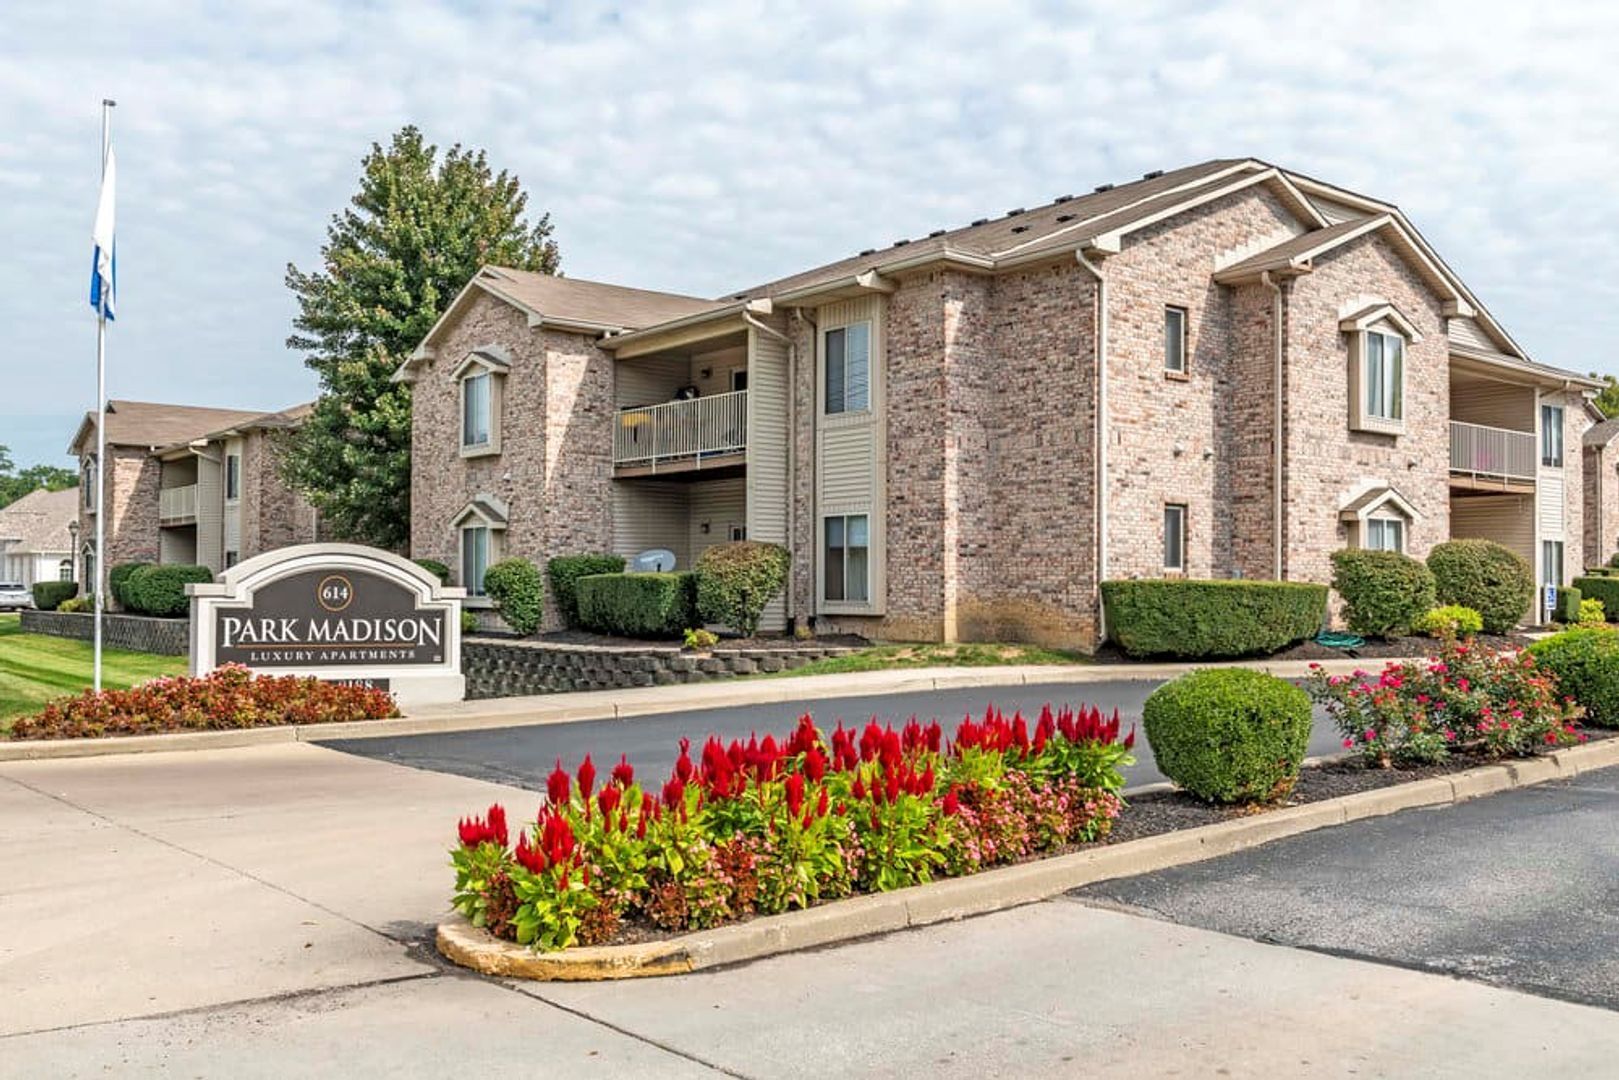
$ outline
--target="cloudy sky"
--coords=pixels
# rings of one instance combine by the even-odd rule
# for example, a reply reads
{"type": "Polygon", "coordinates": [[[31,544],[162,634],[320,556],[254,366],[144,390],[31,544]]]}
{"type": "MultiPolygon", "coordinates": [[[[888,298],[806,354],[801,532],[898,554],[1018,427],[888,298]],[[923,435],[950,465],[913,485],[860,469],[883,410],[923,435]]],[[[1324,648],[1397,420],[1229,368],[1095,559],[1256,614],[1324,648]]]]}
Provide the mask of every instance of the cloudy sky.
{"type": "Polygon", "coordinates": [[[99,99],[118,99],[120,318],[109,339],[112,396],[271,410],[314,396],[313,378],[284,344],[294,307],[282,283],[286,263],[314,266],[329,216],[353,193],[360,155],[404,123],[417,123],[436,143],[480,146],[523,179],[533,206],[551,211],[568,275],[712,296],[871,247],[1104,183],[1218,156],[1255,155],[1398,203],[1537,360],[1619,373],[1610,343],[1619,331],[1618,99],[1610,79],[1619,44],[1619,5],[1596,3],[1096,3],[678,3],[236,0],[58,4],[23,0],[0,9],[0,439],[20,461],[60,460],[77,416],[93,404],[94,322],[85,300],[97,176],[99,99]]]}

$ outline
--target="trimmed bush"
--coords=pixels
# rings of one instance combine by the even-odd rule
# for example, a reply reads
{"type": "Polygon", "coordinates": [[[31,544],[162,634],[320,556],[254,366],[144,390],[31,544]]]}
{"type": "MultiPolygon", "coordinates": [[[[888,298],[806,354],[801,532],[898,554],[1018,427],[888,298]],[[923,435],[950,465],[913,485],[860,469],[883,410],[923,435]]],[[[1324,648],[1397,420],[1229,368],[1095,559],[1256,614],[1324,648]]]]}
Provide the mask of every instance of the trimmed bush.
{"type": "Polygon", "coordinates": [[[484,578],[485,593],[496,602],[500,615],[514,631],[523,636],[533,635],[542,623],[544,584],[539,570],[531,561],[521,558],[509,558],[487,568],[484,578]]]}
{"type": "Polygon", "coordinates": [[[1304,690],[1278,678],[1245,668],[1194,671],[1160,687],[1147,698],[1143,714],[1145,731],[1159,769],[1188,792],[1213,803],[1269,802],[1284,798],[1293,788],[1308,747],[1312,723],[1311,701],[1304,690]]]}
{"type": "Polygon", "coordinates": [[[1324,585],[1265,581],[1152,579],[1106,581],[1101,588],[1110,639],[1130,656],[1167,656],[1191,658],[1231,657],[1272,652],[1315,635],[1321,629],[1328,595],[1324,585]]]}
{"type": "Polygon", "coordinates": [[[1597,600],[1601,602],[1610,619],[1619,614],[1619,577],[1581,577],[1574,580],[1573,587],[1578,589],[1583,597],[1597,600]]]}
{"type": "Polygon", "coordinates": [[[1482,617],[1476,610],[1458,605],[1447,605],[1432,609],[1420,616],[1412,625],[1413,632],[1432,637],[1446,636],[1460,638],[1468,638],[1482,631],[1482,617]]]}
{"type": "Polygon", "coordinates": [[[212,582],[215,578],[209,569],[200,565],[169,564],[139,567],[129,574],[124,583],[127,607],[139,613],[159,617],[177,617],[189,613],[189,598],[184,590],[187,584],[212,582]]]}
{"type": "Polygon", "coordinates": [[[76,582],[50,581],[41,581],[33,584],[31,589],[35,607],[43,611],[57,610],[62,603],[76,595],[79,587],[76,582]]]}
{"type": "Polygon", "coordinates": [[[622,573],[626,564],[624,557],[608,554],[581,554],[554,557],[548,561],[546,569],[553,599],[557,606],[557,612],[568,626],[579,626],[580,622],[576,593],[576,583],[580,578],[593,575],[622,573]]]}
{"type": "Polygon", "coordinates": [[[1619,631],[1607,627],[1570,629],[1536,642],[1528,648],[1538,667],[1551,673],[1557,680],[1559,691],[1584,707],[1586,723],[1609,728],[1619,727],[1619,631]]]}
{"type": "Polygon", "coordinates": [[[686,628],[696,625],[696,574],[691,572],[668,573],[620,573],[591,575],[577,579],[575,585],[581,626],[594,632],[620,636],[646,638],[681,638],[686,628]]]}
{"type": "Polygon", "coordinates": [[[752,541],[739,541],[712,546],[704,551],[697,561],[697,610],[701,620],[729,626],[747,637],[755,633],[764,608],[785,586],[790,565],[788,551],[781,545],[752,541]]]}
{"type": "Polygon", "coordinates": [[[1600,600],[1585,598],[1580,601],[1576,623],[1580,626],[1589,627],[1597,627],[1607,623],[1605,605],[1600,600]]]}
{"type": "Polygon", "coordinates": [[[108,575],[108,594],[119,605],[126,608],[132,607],[126,597],[124,587],[129,577],[137,570],[153,564],[137,561],[136,562],[120,563],[109,568],[108,575]]]}
{"type": "Polygon", "coordinates": [[[1579,619],[1580,606],[1582,601],[1582,592],[1578,588],[1568,587],[1559,587],[1556,593],[1556,602],[1552,615],[1554,621],[1570,625],[1577,623],[1579,619]]]}
{"type": "Polygon", "coordinates": [[[95,595],[87,593],[69,598],[61,602],[56,611],[63,613],[93,613],[95,604],[95,595]]]}
{"type": "Polygon", "coordinates": [[[1418,560],[1392,550],[1342,549],[1332,553],[1331,559],[1334,571],[1332,585],[1344,601],[1344,616],[1349,629],[1358,634],[1382,638],[1404,634],[1425,613],[1435,605],[1436,590],[1433,574],[1418,560]]]}
{"type": "Polygon", "coordinates": [[[437,560],[426,558],[412,560],[417,565],[436,577],[442,585],[449,586],[451,578],[451,570],[447,565],[437,560]]]}
{"type": "Polygon", "coordinates": [[[1490,540],[1450,540],[1435,546],[1428,556],[1427,565],[1433,575],[1436,595],[1440,603],[1465,605],[1478,610],[1483,618],[1485,631],[1494,634],[1509,633],[1525,616],[1534,595],[1533,572],[1522,556],[1490,540]]]}

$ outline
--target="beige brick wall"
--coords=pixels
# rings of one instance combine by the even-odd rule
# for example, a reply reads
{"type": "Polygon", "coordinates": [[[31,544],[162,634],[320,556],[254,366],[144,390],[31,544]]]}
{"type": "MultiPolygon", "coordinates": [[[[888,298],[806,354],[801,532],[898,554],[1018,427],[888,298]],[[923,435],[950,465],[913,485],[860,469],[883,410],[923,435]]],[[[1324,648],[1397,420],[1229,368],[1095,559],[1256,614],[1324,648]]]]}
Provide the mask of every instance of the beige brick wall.
{"type": "Polygon", "coordinates": [[[1583,559],[1586,566],[1604,565],[1619,548],[1619,472],[1616,468],[1619,450],[1613,443],[1606,447],[1585,449],[1582,455],[1583,539],[1583,559]]]}
{"type": "MultiPolygon", "coordinates": [[[[144,448],[108,446],[107,454],[105,505],[107,514],[105,568],[131,561],[157,562],[159,554],[159,490],[162,464],[144,448]]],[[[94,539],[96,515],[80,505],[79,517],[81,546],[94,539]]],[[[87,456],[81,459],[81,472],[91,459],[87,456]]],[[[77,564],[77,572],[83,576],[82,558],[77,564]]]]}
{"type": "Polygon", "coordinates": [[[312,542],[315,536],[315,512],[312,506],[283,482],[278,471],[276,456],[281,432],[253,431],[243,438],[240,559],[245,560],[263,552],[297,544],[312,542]]]}

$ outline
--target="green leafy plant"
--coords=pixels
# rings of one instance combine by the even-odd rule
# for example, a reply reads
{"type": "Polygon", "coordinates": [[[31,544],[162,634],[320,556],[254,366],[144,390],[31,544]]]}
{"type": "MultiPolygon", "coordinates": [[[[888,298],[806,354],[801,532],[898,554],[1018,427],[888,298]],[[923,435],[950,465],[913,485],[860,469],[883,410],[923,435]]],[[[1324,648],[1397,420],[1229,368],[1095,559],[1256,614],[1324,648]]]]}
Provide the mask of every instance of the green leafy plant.
{"type": "Polygon", "coordinates": [[[57,610],[62,603],[76,595],[80,586],[74,582],[52,581],[39,581],[32,585],[31,590],[36,608],[43,611],[57,610]]]}
{"type": "Polygon", "coordinates": [[[1343,599],[1345,622],[1354,633],[1383,638],[1404,634],[1427,611],[1435,605],[1434,576],[1421,562],[1398,552],[1366,549],[1341,549],[1332,553],[1333,587],[1343,599]]]}
{"type": "Polygon", "coordinates": [[[1580,600],[1575,624],[1581,627],[1600,627],[1606,624],[1607,620],[1605,605],[1601,600],[1593,598],[1585,598],[1580,600]]]}
{"type": "Polygon", "coordinates": [[[65,613],[78,613],[93,612],[95,603],[94,594],[81,594],[60,602],[56,610],[65,613]]]}
{"type": "Polygon", "coordinates": [[[751,541],[739,541],[711,546],[697,560],[697,609],[703,621],[728,625],[745,636],[755,635],[764,608],[784,589],[790,565],[788,551],[781,545],[751,541]]]}
{"type": "Polygon", "coordinates": [[[413,560],[416,564],[437,578],[441,585],[449,585],[451,580],[451,570],[446,564],[440,561],[428,558],[419,558],[413,560]]]}
{"type": "Polygon", "coordinates": [[[1428,555],[1427,565],[1433,575],[1438,603],[1465,605],[1481,612],[1484,631],[1493,634],[1507,634],[1526,616],[1534,594],[1533,574],[1527,562],[1519,555],[1503,545],[1486,540],[1469,539],[1450,541],[1436,545],[1428,555]]]}
{"type": "Polygon", "coordinates": [[[1579,590],[1583,599],[1590,599],[1602,603],[1605,613],[1619,613],[1619,577],[1611,576],[1584,576],[1574,579],[1572,585],[1579,590]]]}
{"type": "Polygon", "coordinates": [[[130,576],[137,571],[153,564],[137,561],[117,564],[109,568],[107,577],[108,591],[112,599],[125,609],[133,606],[127,596],[125,587],[130,576]]]}
{"type": "Polygon", "coordinates": [[[477,632],[479,628],[479,623],[477,617],[472,611],[463,609],[460,614],[460,621],[463,634],[469,634],[477,632]]]}
{"type": "Polygon", "coordinates": [[[1559,691],[1584,707],[1586,720],[1593,725],[1609,728],[1619,727],[1619,631],[1605,626],[1567,630],[1531,644],[1528,651],[1538,665],[1555,677],[1559,691]]]}
{"type": "Polygon", "coordinates": [[[1414,621],[1411,628],[1413,632],[1432,637],[1467,638],[1479,633],[1483,627],[1482,616],[1473,609],[1458,605],[1446,605],[1428,610],[1414,621]]]}
{"type": "Polygon", "coordinates": [[[522,558],[508,558],[488,567],[484,577],[484,591],[494,601],[503,620],[520,635],[527,636],[536,632],[542,624],[544,585],[539,569],[531,562],[522,558]]]}
{"type": "Polygon", "coordinates": [[[597,633],[642,638],[682,638],[686,628],[699,624],[695,609],[696,575],[690,572],[638,573],[593,575],[576,579],[580,626],[597,633]]]}
{"type": "Polygon", "coordinates": [[[1213,803],[1272,802],[1287,797],[1296,782],[1310,739],[1312,712],[1308,694],[1282,679],[1247,669],[1207,669],[1186,674],[1158,688],[1147,698],[1143,713],[1145,731],[1160,770],[1188,792],[1213,803]]]}
{"type": "Polygon", "coordinates": [[[139,567],[127,575],[124,581],[125,605],[135,612],[156,617],[178,617],[189,613],[190,602],[185,588],[187,584],[212,582],[215,576],[207,567],[184,564],[166,564],[139,567]]]}
{"type": "Polygon", "coordinates": [[[1579,589],[1570,587],[1560,587],[1556,590],[1554,606],[1550,614],[1553,621],[1569,625],[1578,623],[1582,594],[1579,589]]]}
{"type": "Polygon", "coordinates": [[[1319,632],[1326,611],[1326,586],[1304,583],[1259,581],[1154,579],[1106,581],[1101,586],[1109,637],[1130,655],[1200,658],[1230,657],[1274,652],[1319,632]]]}
{"type": "Polygon", "coordinates": [[[684,648],[695,651],[706,651],[713,648],[718,643],[719,639],[715,633],[701,628],[689,628],[684,631],[684,648]]]}
{"type": "Polygon", "coordinates": [[[564,622],[571,627],[580,625],[576,588],[577,580],[586,576],[621,573],[625,566],[625,558],[610,554],[580,554],[553,557],[547,562],[546,569],[553,599],[564,622]]]}

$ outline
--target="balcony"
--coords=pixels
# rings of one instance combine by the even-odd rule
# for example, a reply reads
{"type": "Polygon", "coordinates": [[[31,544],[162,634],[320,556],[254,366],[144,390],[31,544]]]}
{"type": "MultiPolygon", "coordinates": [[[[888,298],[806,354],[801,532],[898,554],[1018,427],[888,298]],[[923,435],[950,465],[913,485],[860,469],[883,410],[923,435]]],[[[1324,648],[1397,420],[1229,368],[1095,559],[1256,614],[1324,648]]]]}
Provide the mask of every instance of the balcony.
{"type": "Polygon", "coordinates": [[[1450,421],[1450,470],[1453,486],[1506,490],[1533,490],[1539,458],[1535,433],[1504,429],[1458,421],[1450,421]]]}
{"type": "Polygon", "coordinates": [[[197,515],[197,484],[160,489],[159,508],[159,523],[162,527],[195,523],[197,515]]]}
{"type": "Polygon", "coordinates": [[[614,437],[615,475],[632,476],[732,467],[743,464],[746,458],[747,390],[736,391],[628,409],[619,412],[614,437]]]}

